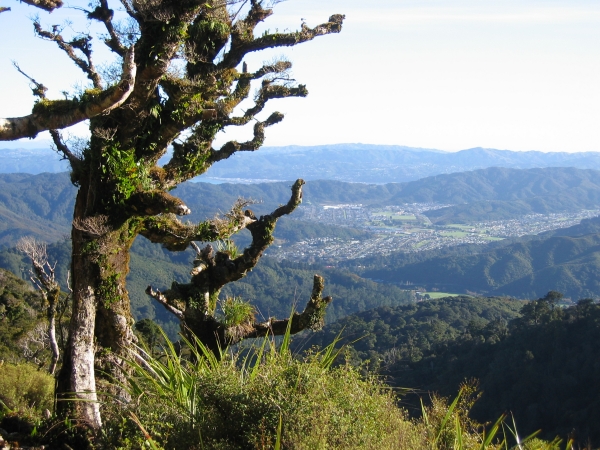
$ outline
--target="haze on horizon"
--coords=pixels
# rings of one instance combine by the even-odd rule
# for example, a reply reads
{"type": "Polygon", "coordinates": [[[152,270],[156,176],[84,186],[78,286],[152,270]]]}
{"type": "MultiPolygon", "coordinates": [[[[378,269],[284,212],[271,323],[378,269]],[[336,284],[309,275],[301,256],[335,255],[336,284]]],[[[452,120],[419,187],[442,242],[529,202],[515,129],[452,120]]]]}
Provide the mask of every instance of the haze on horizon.
{"type": "MultiPolygon", "coordinates": [[[[454,151],[476,147],[516,150],[563,151],[573,152],[600,151],[600,2],[593,0],[505,0],[498,2],[483,2],[474,0],[329,0],[289,0],[275,6],[275,13],[264,25],[265,29],[297,29],[303,19],[310,25],[321,23],[334,13],[347,14],[342,34],[323,37],[294,49],[282,49],[248,60],[250,70],[272,57],[285,56],[294,63],[293,77],[308,87],[310,94],[306,99],[287,99],[275,102],[275,108],[286,114],[286,119],[267,133],[266,146],[313,145],[357,142],[386,145],[400,145],[454,151]]],[[[33,100],[27,82],[12,66],[13,59],[30,75],[50,88],[49,96],[59,98],[85,78],[53,44],[34,38],[30,17],[38,12],[32,8],[13,1],[3,0],[1,6],[10,6],[13,11],[0,14],[0,37],[4,45],[0,58],[0,118],[29,114],[33,100]]],[[[75,9],[63,8],[49,15],[40,12],[42,24],[59,24],[80,14],[75,9]]],[[[95,45],[97,65],[107,54],[98,41],[95,45]]],[[[233,138],[244,139],[250,132],[245,130],[241,133],[227,133],[221,140],[233,138]]],[[[87,7],[87,1],[71,1],[70,6],[87,7]]],[[[87,28],[87,23],[74,21],[73,29],[87,28]]],[[[84,134],[84,126],[73,129],[74,134],[84,134]]],[[[15,143],[0,143],[2,148],[19,146],[15,143]]]]}

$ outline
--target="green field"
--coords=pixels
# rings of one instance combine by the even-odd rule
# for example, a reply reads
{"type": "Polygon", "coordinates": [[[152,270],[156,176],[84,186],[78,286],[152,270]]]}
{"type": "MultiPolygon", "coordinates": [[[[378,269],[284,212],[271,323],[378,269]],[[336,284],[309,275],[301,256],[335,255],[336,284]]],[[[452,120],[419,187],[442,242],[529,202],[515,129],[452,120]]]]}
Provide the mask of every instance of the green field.
{"type": "Polygon", "coordinates": [[[425,245],[431,241],[428,240],[423,240],[419,242],[413,247],[416,249],[421,247],[425,245]]]}
{"type": "Polygon", "coordinates": [[[417,219],[415,215],[402,215],[387,211],[384,211],[377,214],[393,220],[410,221],[416,221],[417,219]]]}
{"type": "Polygon", "coordinates": [[[404,230],[405,232],[410,233],[429,232],[430,232],[433,230],[426,228],[413,227],[415,228],[408,227],[405,227],[404,230]]]}
{"type": "Polygon", "coordinates": [[[461,295],[461,294],[450,293],[442,292],[422,292],[422,295],[429,294],[430,298],[433,299],[437,299],[445,297],[455,297],[461,295]]]}
{"type": "Polygon", "coordinates": [[[470,234],[464,231],[443,231],[439,234],[443,236],[454,237],[464,237],[470,234]]]}
{"type": "Polygon", "coordinates": [[[456,229],[469,231],[473,229],[474,228],[472,225],[456,224],[449,224],[445,226],[448,228],[456,228],[456,229]]]}

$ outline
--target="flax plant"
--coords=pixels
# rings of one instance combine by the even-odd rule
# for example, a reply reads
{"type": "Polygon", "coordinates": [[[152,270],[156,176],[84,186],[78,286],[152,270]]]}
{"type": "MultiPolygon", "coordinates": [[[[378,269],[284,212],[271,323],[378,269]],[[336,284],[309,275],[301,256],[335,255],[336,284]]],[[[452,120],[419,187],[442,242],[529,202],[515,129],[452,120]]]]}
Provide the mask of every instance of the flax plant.
{"type": "Polygon", "coordinates": [[[348,363],[333,364],[344,348],[336,348],[340,337],[323,349],[314,349],[302,358],[290,351],[290,327],[279,343],[273,338],[266,338],[243,350],[223,349],[216,355],[195,338],[181,340],[186,348],[185,357],[167,338],[161,356],[154,356],[142,348],[137,347],[130,361],[134,373],[127,386],[132,399],[129,404],[114,411],[105,428],[104,444],[107,448],[198,449],[349,449],[498,450],[561,450],[560,441],[546,442],[535,439],[535,435],[519,440],[515,425],[507,426],[505,415],[486,428],[468,418],[474,387],[466,385],[452,402],[433,396],[431,406],[422,408],[422,418],[413,421],[397,405],[398,400],[389,388],[376,378],[364,378],[358,369],[348,363]]]}

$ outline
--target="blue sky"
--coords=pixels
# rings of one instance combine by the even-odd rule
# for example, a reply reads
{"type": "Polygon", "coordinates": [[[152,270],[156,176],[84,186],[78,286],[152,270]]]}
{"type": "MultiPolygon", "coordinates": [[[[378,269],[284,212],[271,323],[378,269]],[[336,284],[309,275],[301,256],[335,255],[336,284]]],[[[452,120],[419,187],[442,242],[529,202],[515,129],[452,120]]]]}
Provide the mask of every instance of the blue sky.
{"type": "MultiPolygon", "coordinates": [[[[308,85],[309,98],[281,100],[274,106],[287,115],[285,121],[269,130],[266,145],[310,145],[351,142],[414,146],[454,151],[477,146],[516,150],[569,151],[600,151],[600,2],[588,0],[447,0],[443,1],[425,0],[289,0],[275,6],[275,14],[263,26],[268,29],[296,29],[303,17],[310,26],[324,21],[333,13],[347,14],[342,34],[323,37],[295,48],[254,55],[248,60],[251,70],[264,61],[283,55],[294,62],[293,76],[300,82],[308,85]]],[[[32,100],[27,81],[13,70],[11,61],[16,60],[30,75],[47,85],[55,97],[84,79],[63,55],[50,44],[34,39],[29,17],[37,13],[34,9],[10,0],[0,0],[0,5],[13,7],[13,11],[0,14],[0,76],[0,117],[10,117],[29,113],[32,100]]],[[[39,13],[43,23],[55,25],[79,14],[75,9],[65,9],[49,14],[39,13]]],[[[240,133],[222,136],[221,141],[234,137],[242,139],[251,132],[243,129],[240,133]]],[[[74,22],[73,27],[87,26],[85,22],[74,22]]],[[[99,51],[97,63],[107,54],[99,51]]],[[[84,133],[81,126],[74,134],[84,133]]]]}

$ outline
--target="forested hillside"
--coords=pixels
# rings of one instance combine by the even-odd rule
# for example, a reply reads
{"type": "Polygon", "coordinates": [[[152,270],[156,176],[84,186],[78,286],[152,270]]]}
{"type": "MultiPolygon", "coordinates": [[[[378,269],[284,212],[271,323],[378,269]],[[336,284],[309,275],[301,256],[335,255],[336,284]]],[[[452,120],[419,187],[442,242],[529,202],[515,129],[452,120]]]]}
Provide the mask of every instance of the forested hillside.
{"type": "Polygon", "coordinates": [[[600,390],[597,386],[600,369],[596,356],[600,353],[600,306],[584,299],[575,307],[563,309],[540,305],[538,301],[524,308],[522,317],[494,330],[475,322],[461,337],[441,343],[425,353],[421,359],[397,361],[384,371],[395,386],[411,387],[424,391],[437,391],[444,395],[452,395],[461,381],[472,378],[479,380],[479,389],[484,392],[471,413],[475,419],[494,417],[506,411],[512,412],[522,434],[526,435],[541,428],[544,439],[570,435],[580,442],[591,442],[593,449],[600,445],[600,430],[597,425],[600,418],[600,390]]]}
{"type": "Polygon", "coordinates": [[[431,211],[424,213],[435,223],[459,223],[508,219],[534,213],[545,214],[596,208],[600,200],[600,182],[595,171],[570,168],[553,168],[520,170],[501,168],[488,169],[427,178],[407,185],[393,200],[397,200],[425,202],[432,201],[443,203],[454,203],[454,206],[431,211]]]}
{"type": "Polygon", "coordinates": [[[473,418],[484,421],[510,411],[514,416],[520,435],[525,436],[541,428],[543,438],[572,436],[581,443],[591,442],[592,449],[600,445],[600,430],[597,425],[600,418],[600,391],[596,381],[600,375],[600,366],[596,357],[600,351],[600,306],[589,299],[580,300],[577,305],[564,309],[556,306],[556,292],[550,292],[542,298],[528,302],[499,298],[454,297],[427,301],[393,308],[385,307],[352,315],[326,327],[312,337],[301,336],[294,341],[297,348],[306,348],[313,344],[324,345],[340,334],[352,362],[365,364],[371,370],[375,370],[392,386],[403,389],[403,404],[416,414],[420,411],[419,398],[429,399],[428,392],[437,392],[446,396],[454,396],[460,384],[466,380],[477,380],[482,395],[472,410],[473,418]]]}
{"type": "Polygon", "coordinates": [[[373,264],[361,274],[369,278],[391,282],[410,282],[415,285],[439,289],[446,292],[464,293],[468,291],[488,295],[508,295],[520,298],[534,298],[542,295],[549,290],[562,291],[566,296],[575,298],[594,297],[600,295],[600,233],[577,237],[565,237],[559,236],[546,239],[525,241],[512,244],[478,254],[438,257],[434,257],[413,263],[402,253],[394,254],[385,259],[377,258],[381,265],[373,264]]]}
{"type": "Polygon", "coordinates": [[[380,307],[351,315],[325,327],[322,331],[295,340],[296,348],[317,345],[321,347],[330,344],[338,335],[342,338],[339,345],[347,345],[355,361],[363,362],[368,360],[371,370],[382,370],[393,365],[398,361],[412,360],[417,361],[437,346],[453,340],[464,334],[473,324],[489,330],[507,323],[511,319],[518,317],[524,303],[515,299],[495,297],[490,298],[459,296],[427,301],[392,307],[388,306],[380,307]]]}
{"type": "MultiPolygon", "coordinates": [[[[281,318],[289,316],[293,308],[302,308],[311,295],[313,275],[317,272],[326,278],[325,295],[333,295],[334,301],[327,310],[326,322],[332,322],[352,313],[384,305],[391,306],[409,303],[412,299],[412,294],[393,285],[376,283],[342,270],[284,262],[279,263],[264,257],[259,265],[244,278],[227,286],[221,296],[240,296],[255,305],[257,318],[267,318],[271,316],[281,318]]],[[[133,314],[137,320],[145,318],[155,319],[175,335],[177,330],[174,317],[144,293],[148,284],[159,289],[169,288],[173,281],[181,283],[188,282],[194,254],[191,250],[172,254],[140,237],[134,244],[131,254],[131,270],[127,278],[133,314]]],[[[62,241],[48,246],[49,261],[57,261],[56,272],[57,279],[65,287],[70,261],[70,246],[68,241],[62,241]]],[[[0,251],[0,267],[25,276],[29,264],[23,255],[12,249],[0,251]]]]}
{"type": "Polygon", "coordinates": [[[43,348],[39,341],[44,341],[38,337],[43,334],[43,328],[41,333],[35,333],[36,326],[43,322],[43,301],[41,295],[37,292],[27,283],[8,271],[0,269],[0,360],[13,363],[25,359],[18,356],[28,352],[31,357],[37,349],[40,360],[49,355],[49,350],[43,348]],[[38,339],[37,343],[33,344],[34,339],[38,339]]]}

